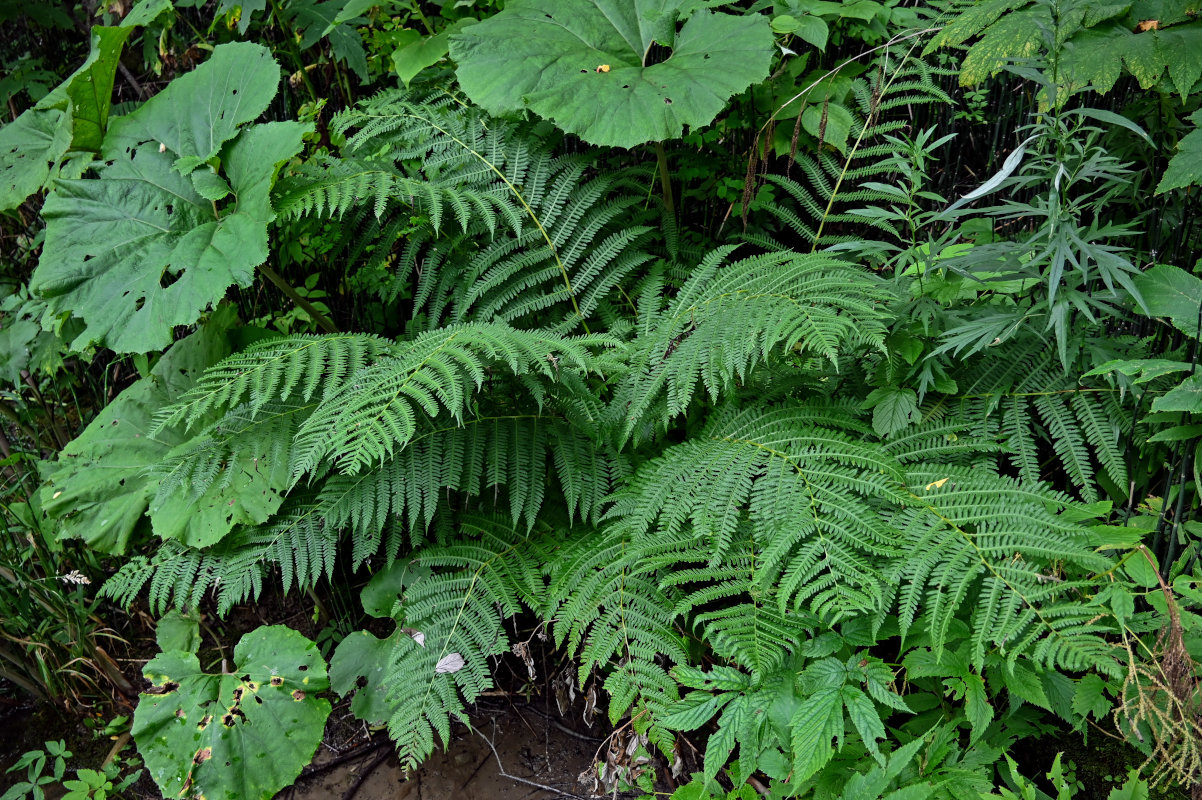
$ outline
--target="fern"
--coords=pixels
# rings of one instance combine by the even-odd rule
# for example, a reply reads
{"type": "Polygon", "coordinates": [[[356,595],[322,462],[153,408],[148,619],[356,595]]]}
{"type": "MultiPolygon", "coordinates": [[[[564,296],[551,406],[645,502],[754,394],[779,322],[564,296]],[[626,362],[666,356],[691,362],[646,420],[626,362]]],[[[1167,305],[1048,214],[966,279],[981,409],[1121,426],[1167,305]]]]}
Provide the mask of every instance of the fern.
{"type": "Polygon", "coordinates": [[[360,334],[332,334],[320,336],[298,335],[256,343],[207,370],[201,380],[174,404],[156,414],[156,432],[183,422],[186,428],[215,410],[227,410],[247,401],[252,419],[268,401],[284,400],[295,396],[306,403],[319,392],[327,398],[355,372],[389,351],[390,343],[379,337],[360,334]]]}
{"type": "Polygon", "coordinates": [[[225,615],[237,604],[257,600],[271,570],[280,569],[281,589],[312,587],[322,575],[331,577],[337,552],[337,538],[333,530],[323,525],[303,501],[282,508],[269,525],[236,531],[217,545],[203,550],[194,549],[172,540],[164,541],[153,556],[134,556],[103,586],[102,595],[113,599],[121,605],[128,605],[145,589],[153,613],[161,615],[171,608],[196,608],[211,589],[216,594],[218,614],[225,615]]]}
{"type": "Polygon", "coordinates": [[[722,266],[722,262],[734,249],[727,247],[710,253],[694,271],[666,311],[645,320],[645,332],[634,341],[630,371],[618,387],[613,407],[622,415],[621,430],[625,439],[646,419],[659,425],[686,411],[701,383],[712,400],[726,392],[777,349],[813,353],[835,362],[842,348],[881,347],[883,333],[879,305],[890,296],[881,282],[855,266],[823,257],[781,253],[753,257],[722,266]]]}
{"type": "Polygon", "coordinates": [[[996,418],[1004,435],[1011,465],[1025,481],[1049,480],[1063,474],[1087,502],[1097,499],[1095,475],[1097,465],[1103,466],[1112,486],[1127,487],[1127,467],[1119,448],[1122,437],[1132,424],[1131,412],[1105,400],[1112,390],[1080,385],[1057,364],[1056,355],[1037,341],[1009,342],[1000,354],[967,362],[958,376],[965,398],[959,405],[957,413],[972,424],[987,425],[996,418]],[[1039,452],[1050,445],[1055,457],[1041,464],[1039,452]]]}
{"type": "Polygon", "coordinates": [[[534,374],[553,382],[561,368],[590,371],[594,361],[589,348],[611,346],[616,342],[606,337],[572,339],[535,332],[520,331],[501,324],[467,324],[431,331],[416,338],[408,347],[355,373],[352,379],[333,390],[328,397],[301,426],[293,446],[293,477],[314,472],[328,459],[342,472],[354,474],[381,462],[408,443],[416,433],[420,414],[435,416],[444,410],[457,420],[461,418],[473,391],[482,386],[491,368],[506,368],[540,395],[534,374]]]}
{"type": "MultiPolygon", "coordinates": [[[[907,56],[882,59],[872,74],[851,81],[854,106],[848,109],[852,122],[848,141],[856,143],[844,159],[828,149],[792,154],[789,161],[801,170],[801,179],[768,172],[762,179],[782,190],[789,203],[770,201],[761,205],[763,212],[785,226],[798,240],[816,247],[862,239],[865,227],[894,241],[901,239],[901,233],[886,219],[839,210],[851,204],[878,204],[887,207],[895,198],[872,185],[889,176],[889,158],[896,151],[888,136],[905,128],[907,123],[888,112],[952,101],[935,80],[955,73],[949,70],[932,66],[921,59],[907,56]]],[[[745,232],[744,237],[771,250],[788,249],[788,244],[763,234],[745,232]]]]}
{"type": "Polygon", "coordinates": [[[332,127],[347,137],[343,159],[301,169],[283,184],[278,202],[288,212],[338,216],[369,200],[375,220],[352,222],[351,252],[358,255],[373,246],[379,249],[368,265],[395,260],[395,273],[383,296],[394,299],[416,273],[415,313],[423,310],[432,327],[475,320],[518,322],[560,307],[558,322],[571,329],[595,313],[612,290],[651,258],[643,249],[652,228],[631,224],[632,211],[641,201],[643,176],[631,170],[593,174],[589,158],[557,156],[546,134],[535,134],[530,127],[488,120],[476,110],[446,100],[422,101],[402,92],[385,92],[358,108],[336,116],[332,127]],[[397,213],[398,198],[428,221],[410,232],[400,252],[393,253],[397,226],[386,219],[397,213]],[[386,150],[394,166],[363,156],[386,150]],[[421,175],[407,175],[403,164],[420,162],[421,175]],[[443,217],[453,213],[458,229],[448,232],[443,217]]]}
{"type": "Polygon", "coordinates": [[[412,769],[433,750],[436,731],[444,743],[450,742],[449,714],[467,720],[462,706],[493,686],[487,658],[508,651],[508,640],[502,623],[524,607],[537,609],[543,602],[544,583],[533,561],[523,550],[530,546],[530,539],[499,519],[465,516],[460,522],[463,537],[457,544],[423,550],[416,557],[419,563],[437,570],[409,587],[402,598],[404,622],[421,636],[401,637],[385,677],[392,714],[387,724],[403,765],[412,769]]]}

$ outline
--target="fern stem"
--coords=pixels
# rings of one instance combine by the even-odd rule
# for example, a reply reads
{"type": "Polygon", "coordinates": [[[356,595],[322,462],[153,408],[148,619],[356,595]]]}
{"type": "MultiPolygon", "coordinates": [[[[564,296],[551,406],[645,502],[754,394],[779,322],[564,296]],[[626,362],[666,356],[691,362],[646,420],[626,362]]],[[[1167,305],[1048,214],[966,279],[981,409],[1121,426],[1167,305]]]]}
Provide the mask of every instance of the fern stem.
{"type": "Polygon", "coordinates": [[[303,297],[274,270],[265,262],[258,267],[265,277],[299,307],[303,310],[324,330],[329,333],[336,333],[340,332],[333,322],[324,315],[309,301],[303,297]]]}

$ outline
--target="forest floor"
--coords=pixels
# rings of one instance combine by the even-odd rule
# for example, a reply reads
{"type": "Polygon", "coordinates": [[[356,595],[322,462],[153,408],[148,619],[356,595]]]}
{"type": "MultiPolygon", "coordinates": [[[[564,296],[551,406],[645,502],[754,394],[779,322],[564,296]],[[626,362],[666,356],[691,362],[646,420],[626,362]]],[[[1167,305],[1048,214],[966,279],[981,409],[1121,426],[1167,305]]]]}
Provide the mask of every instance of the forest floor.
{"type": "MultiPolygon", "coordinates": [[[[452,740],[445,750],[439,749],[409,776],[402,771],[385,733],[364,731],[346,744],[346,730],[361,725],[350,720],[347,708],[336,708],[327,727],[327,735],[313,761],[295,784],[278,795],[279,800],[542,800],[592,797],[591,780],[581,783],[581,774],[591,775],[594,756],[602,742],[599,723],[592,732],[568,718],[560,718],[553,706],[549,714],[537,701],[532,704],[483,703],[476,706],[471,729],[460,723],[454,724],[452,740]],[[348,719],[336,718],[341,711],[348,719]]],[[[76,767],[98,768],[114,745],[107,736],[98,736],[80,721],[49,707],[0,707],[0,794],[24,775],[2,773],[27,750],[40,749],[46,740],[65,740],[74,757],[69,760],[68,778],[76,767]]],[[[131,800],[150,800],[162,797],[146,775],[125,794],[131,800]]]]}

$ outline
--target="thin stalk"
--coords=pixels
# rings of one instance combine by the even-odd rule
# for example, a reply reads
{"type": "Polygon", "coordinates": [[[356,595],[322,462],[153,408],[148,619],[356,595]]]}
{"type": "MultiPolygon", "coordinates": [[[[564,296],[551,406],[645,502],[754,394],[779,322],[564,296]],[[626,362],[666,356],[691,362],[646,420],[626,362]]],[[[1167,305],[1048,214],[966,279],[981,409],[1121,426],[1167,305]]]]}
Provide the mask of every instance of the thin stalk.
{"type": "Polygon", "coordinates": [[[300,75],[309,93],[311,102],[315,103],[319,100],[317,93],[306,71],[303,57],[297,45],[296,38],[290,26],[285,23],[277,0],[271,0],[271,9],[273,17],[283,33],[287,48],[296,65],[296,74],[300,75]]]}
{"type": "Polygon", "coordinates": [[[674,223],[676,218],[675,203],[667,157],[662,142],[656,140],[654,147],[656,153],[660,180],[664,204],[674,223]]]}
{"type": "Polygon", "coordinates": [[[292,301],[303,310],[324,330],[329,333],[338,333],[339,329],[309,301],[303,297],[281,276],[265,262],[258,267],[262,274],[292,301]]]}
{"type": "Polygon", "coordinates": [[[63,449],[69,441],[59,427],[54,415],[28,370],[21,370],[20,376],[46,415],[51,434],[57,445],[57,449],[63,449]]]}

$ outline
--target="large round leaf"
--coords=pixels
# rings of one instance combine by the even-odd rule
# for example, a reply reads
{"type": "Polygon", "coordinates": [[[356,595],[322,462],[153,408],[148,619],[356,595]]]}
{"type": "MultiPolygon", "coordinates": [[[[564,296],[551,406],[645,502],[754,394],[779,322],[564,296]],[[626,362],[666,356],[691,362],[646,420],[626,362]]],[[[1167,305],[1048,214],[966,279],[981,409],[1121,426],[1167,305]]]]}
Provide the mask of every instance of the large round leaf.
{"type": "Polygon", "coordinates": [[[166,797],[199,798],[210,800],[265,800],[292,783],[313,755],[321,739],[331,704],[315,695],[328,688],[326,666],[315,645],[299,633],[282,626],[268,626],[246,633],[235,650],[233,674],[205,674],[195,653],[179,650],[163,652],[145,666],[145,676],[159,692],[142,695],[135,713],[132,733],[148,770],[166,797]]]}
{"type": "Polygon", "coordinates": [[[458,79],[469,98],[497,116],[527,108],[592,144],[628,147],[682,136],[683,125],[700,126],[711,122],[732,95],[767,77],[773,51],[773,37],[767,18],[757,15],[739,17],[702,10],[692,13],[677,32],[677,10],[681,0],[514,0],[502,12],[451,37],[451,55],[458,63],[458,79]],[[650,64],[655,42],[672,50],[666,58],[650,64]]]}

